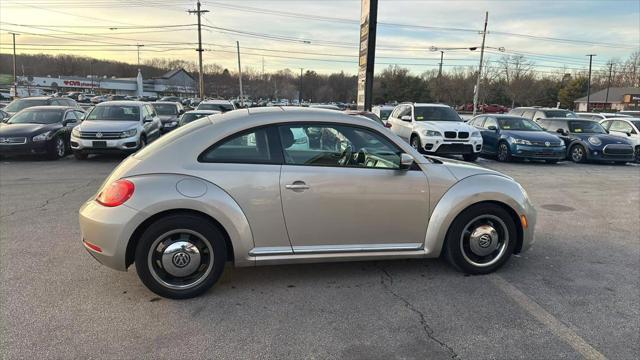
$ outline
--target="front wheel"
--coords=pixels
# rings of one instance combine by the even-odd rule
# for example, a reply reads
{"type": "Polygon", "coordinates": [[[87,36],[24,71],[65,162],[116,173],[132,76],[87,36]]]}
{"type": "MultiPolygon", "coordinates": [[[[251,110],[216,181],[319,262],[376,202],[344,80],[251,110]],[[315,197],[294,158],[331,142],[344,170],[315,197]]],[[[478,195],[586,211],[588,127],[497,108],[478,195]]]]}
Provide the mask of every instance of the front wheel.
{"type": "Polygon", "coordinates": [[[464,161],[470,162],[474,162],[478,159],[479,155],[479,153],[473,153],[471,154],[464,154],[463,157],[464,161]]]}
{"type": "Polygon", "coordinates": [[[571,147],[570,154],[571,160],[576,163],[582,163],[586,161],[586,152],[585,148],[581,145],[577,144],[571,147]]]}
{"type": "Polygon", "coordinates": [[[53,140],[53,141],[49,149],[47,154],[47,158],[51,160],[56,160],[62,158],[66,153],[66,146],[62,137],[58,136],[56,136],[53,140]]]}
{"type": "Polygon", "coordinates": [[[503,142],[500,142],[498,146],[497,153],[497,160],[501,162],[506,162],[510,161],[512,157],[510,149],[507,143],[503,142]]]}
{"type": "Polygon", "coordinates": [[[180,214],[164,217],[157,220],[144,231],[136,247],[135,258],[135,264],[138,275],[142,282],[153,292],[164,297],[176,299],[192,298],[203,293],[213,286],[222,274],[225,264],[227,251],[223,235],[220,230],[207,219],[196,215],[186,214],[180,214]]]}
{"type": "Polygon", "coordinates": [[[444,249],[445,256],[452,265],[463,272],[471,274],[486,274],[494,271],[503,265],[509,258],[513,252],[517,241],[517,233],[514,221],[506,210],[496,204],[478,204],[465,209],[452,223],[447,234],[444,249]]]}
{"type": "Polygon", "coordinates": [[[412,136],[410,141],[410,145],[419,152],[421,153],[423,152],[420,138],[416,135],[415,135],[413,136],[412,136]]]}
{"type": "Polygon", "coordinates": [[[635,149],[635,161],[636,163],[640,163],[640,146],[637,146],[635,149]]]}

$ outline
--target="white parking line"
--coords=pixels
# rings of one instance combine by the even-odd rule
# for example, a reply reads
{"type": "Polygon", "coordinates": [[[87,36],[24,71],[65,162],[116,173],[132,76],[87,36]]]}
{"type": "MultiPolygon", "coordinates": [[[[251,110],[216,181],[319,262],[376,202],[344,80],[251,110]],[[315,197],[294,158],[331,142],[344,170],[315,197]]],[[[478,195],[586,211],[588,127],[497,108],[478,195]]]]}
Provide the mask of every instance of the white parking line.
{"type": "Polygon", "coordinates": [[[488,276],[489,280],[532,316],[547,327],[552,333],[564,341],[572,347],[586,359],[592,360],[602,360],[607,358],[590,345],[572,330],[515,287],[498,275],[493,274],[488,276]]]}

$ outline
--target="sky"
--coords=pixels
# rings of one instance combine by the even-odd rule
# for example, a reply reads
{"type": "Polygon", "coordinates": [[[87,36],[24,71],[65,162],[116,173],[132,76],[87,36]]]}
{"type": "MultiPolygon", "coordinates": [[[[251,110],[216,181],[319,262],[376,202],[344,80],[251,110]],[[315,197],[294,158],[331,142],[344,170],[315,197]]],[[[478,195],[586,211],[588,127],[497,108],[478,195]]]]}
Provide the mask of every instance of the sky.
{"type": "MultiPolygon", "coordinates": [[[[478,66],[480,51],[448,49],[480,46],[485,11],[489,12],[485,54],[490,64],[505,55],[520,54],[535,65],[535,70],[541,74],[577,71],[588,67],[588,54],[595,54],[593,65],[595,70],[604,69],[611,58],[625,59],[640,48],[640,0],[556,0],[536,1],[514,0],[490,1],[379,0],[376,60],[376,72],[396,63],[417,74],[438,68],[440,49],[444,49],[443,72],[462,66],[478,66]]],[[[186,11],[195,8],[195,1],[170,0],[0,0],[0,53],[10,53],[12,44],[10,32],[17,32],[16,43],[18,53],[71,54],[136,63],[138,44],[141,60],[159,57],[197,61],[197,45],[196,16],[186,11]]],[[[236,41],[239,41],[243,71],[272,72],[285,68],[298,72],[302,68],[320,73],[340,72],[357,74],[360,0],[215,0],[202,0],[202,8],[210,11],[203,15],[204,64],[216,63],[234,72],[237,67],[236,41]]]]}

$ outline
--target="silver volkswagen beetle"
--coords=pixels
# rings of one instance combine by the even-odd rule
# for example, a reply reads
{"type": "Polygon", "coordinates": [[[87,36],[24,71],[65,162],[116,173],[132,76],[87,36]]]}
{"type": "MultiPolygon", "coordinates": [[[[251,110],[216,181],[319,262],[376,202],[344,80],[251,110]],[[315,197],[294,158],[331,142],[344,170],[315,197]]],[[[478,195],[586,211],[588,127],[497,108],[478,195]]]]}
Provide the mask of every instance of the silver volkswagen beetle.
{"type": "Polygon", "coordinates": [[[504,264],[512,254],[524,251],[532,244],[536,213],[524,189],[510,177],[470,164],[423,156],[381,125],[366,119],[328,110],[272,107],[239,110],[197,120],[172,132],[126,159],[115,169],[96,194],[80,208],[80,223],[84,247],[102,264],[124,272],[134,262],[141,281],[153,292],[168,298],[187,298],[197,296],[213,286],[222,274],[226,261],[238,266],[337,261],[445,257],[454,267],[466,273],[481,274],[492,272],[504,264]]]}

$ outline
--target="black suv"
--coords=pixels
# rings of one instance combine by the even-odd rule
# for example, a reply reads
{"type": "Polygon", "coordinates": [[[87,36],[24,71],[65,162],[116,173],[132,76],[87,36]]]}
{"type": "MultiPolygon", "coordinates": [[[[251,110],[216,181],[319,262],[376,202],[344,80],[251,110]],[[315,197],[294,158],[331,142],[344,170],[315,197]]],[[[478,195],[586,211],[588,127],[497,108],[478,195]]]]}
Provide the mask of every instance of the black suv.
{"type": "Polygon", "coordinates": [[[575,162],[598,161],[608,161],[622,164],[634,161],[634,149],[631,143],[625,139],[615,136],[609,134],[598,122],[584,119],[558,118],[549,118],[547,119],[541,119],[537,121],[545,130],[561,138],[565,143],[568,153],[568,158],[575,162]]]}
{"type": "Polygon", "coordinates": [[[578,118],[577,114],[572,111],[563,109],[555,108],[529,107],[518,107],[513,109],[508,113],[511,115],[523,117],[537,122],[539,119],[552,118],[578,118]]]}

